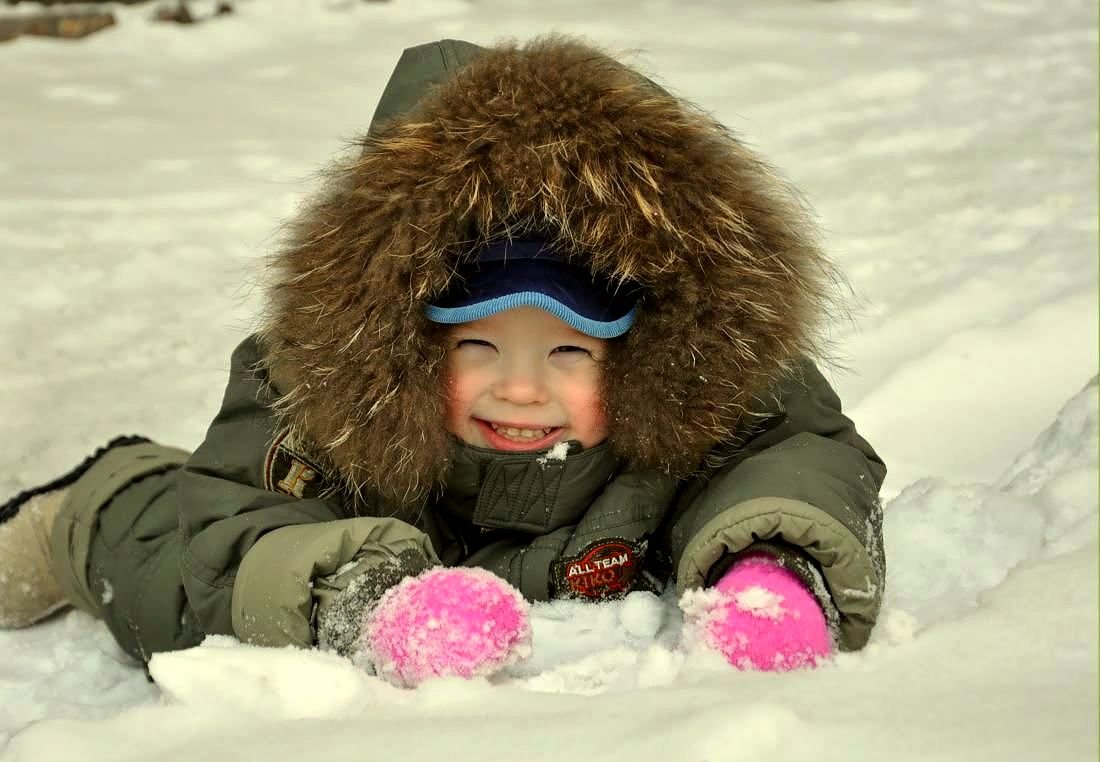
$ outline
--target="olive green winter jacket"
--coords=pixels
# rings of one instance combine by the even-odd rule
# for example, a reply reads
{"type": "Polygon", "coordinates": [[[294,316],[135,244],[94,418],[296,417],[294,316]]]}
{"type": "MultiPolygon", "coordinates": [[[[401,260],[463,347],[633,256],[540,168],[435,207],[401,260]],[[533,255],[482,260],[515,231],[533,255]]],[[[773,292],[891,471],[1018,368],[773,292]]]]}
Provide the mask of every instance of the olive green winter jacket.
{"type": "Polygon", "coordinates": [[[762,414],[759,432],[722,466],[684,482],[655,471],[631,471],[603,445],[550,461],[545,454],[505,454],[453,443],[453,469],[444,490],[412,514],[376,496],[362,500],[345,495],[306,449],[289,440],[269,407],[278,394],[254,368],[263,350],[252,337],[236,350],[225,401],[205,440],[179,473],[183,585],[202,632],[232,634],[261,645],[313,644],[318,610],[359,568],[414,548],[449,565],[477,565],[498,573],[534,601],[560,597],[598,599],[619,595],[643,584],[662,584],[671,570],[679,590],[702,585],[712,567],[725,555],[761,546],[786,560],[809,559],[823,574],[829,597],[822,602],[839,613],[839,643],[846,650],[864,644],[880,605],[883,576],[880,509],[876,491],[886,469],[840,410],[838,398],[809,364],[777,390],[776,403],[762,414]],[[404,519],[378,522],[379,515],[404,519]]]}

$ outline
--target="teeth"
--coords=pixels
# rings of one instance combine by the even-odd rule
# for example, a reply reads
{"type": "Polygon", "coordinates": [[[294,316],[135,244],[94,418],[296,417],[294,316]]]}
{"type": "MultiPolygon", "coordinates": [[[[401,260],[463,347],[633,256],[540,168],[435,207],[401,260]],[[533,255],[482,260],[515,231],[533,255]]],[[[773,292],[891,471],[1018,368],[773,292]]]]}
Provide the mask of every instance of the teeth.
{"type": "Polygon", "coordinates": [[[542,438],[549,434],[553,429],[552,427],[537,429],[521,429],[510,427],[501,427],[494,423],[490,423],[495,432],[510,439],[523,440],[533,440],[542,438]]]}

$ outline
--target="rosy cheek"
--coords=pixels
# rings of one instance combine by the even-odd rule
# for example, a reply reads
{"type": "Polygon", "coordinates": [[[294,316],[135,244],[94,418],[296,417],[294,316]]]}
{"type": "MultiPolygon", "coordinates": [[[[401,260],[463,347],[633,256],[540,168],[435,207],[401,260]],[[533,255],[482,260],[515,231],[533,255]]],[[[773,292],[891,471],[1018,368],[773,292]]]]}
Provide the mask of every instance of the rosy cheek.
{"type": "Polygon", "coordinates": [[[590,389],[579,390],[573,400],[574,404],[575,418],[574,423],[579,433],[589,440],[586,444],[590,446],[605,438],[607,429],[607,414],[599,393],[590,389]]]}

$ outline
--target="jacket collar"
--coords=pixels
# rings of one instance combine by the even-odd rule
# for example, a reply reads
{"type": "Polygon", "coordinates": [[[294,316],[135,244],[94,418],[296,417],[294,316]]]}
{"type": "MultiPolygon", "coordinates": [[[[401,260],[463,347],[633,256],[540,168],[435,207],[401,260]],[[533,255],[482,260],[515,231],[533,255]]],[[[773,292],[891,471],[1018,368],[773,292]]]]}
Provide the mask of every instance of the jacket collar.
{"type": "Polygon", "coordinates": [[[508,529],[543,534],[578,521],[606,485],[621,468],[622,463],[607,443],[584,449],[576,440],[565,443],[569,451],[559,454],[558,450],[515,453],[480,448],[460,441],[452,436],[450,440],[451,467],[436,508],[486,529],[508,529]]]}

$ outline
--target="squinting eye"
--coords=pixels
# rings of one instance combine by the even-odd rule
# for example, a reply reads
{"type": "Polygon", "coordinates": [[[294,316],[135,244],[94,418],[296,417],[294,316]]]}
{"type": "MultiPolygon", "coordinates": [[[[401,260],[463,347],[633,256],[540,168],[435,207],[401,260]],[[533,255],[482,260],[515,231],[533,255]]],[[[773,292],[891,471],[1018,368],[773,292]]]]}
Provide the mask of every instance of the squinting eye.
{"type": "Polygon", "coordinates": [[[552,352],[552,354],[557,353],[578,353],[591,354],[589,351],[581,347],[568,345],[564,345],[555,348],[552,352]]]}
{"type": "Polygon", "coordinates": [[[457,342],[456,348],[461,348],[464,346],[468,346],[485,347],[491,349],[496,349],[490,342],[478,339],[464,339],[457,342]]]}

